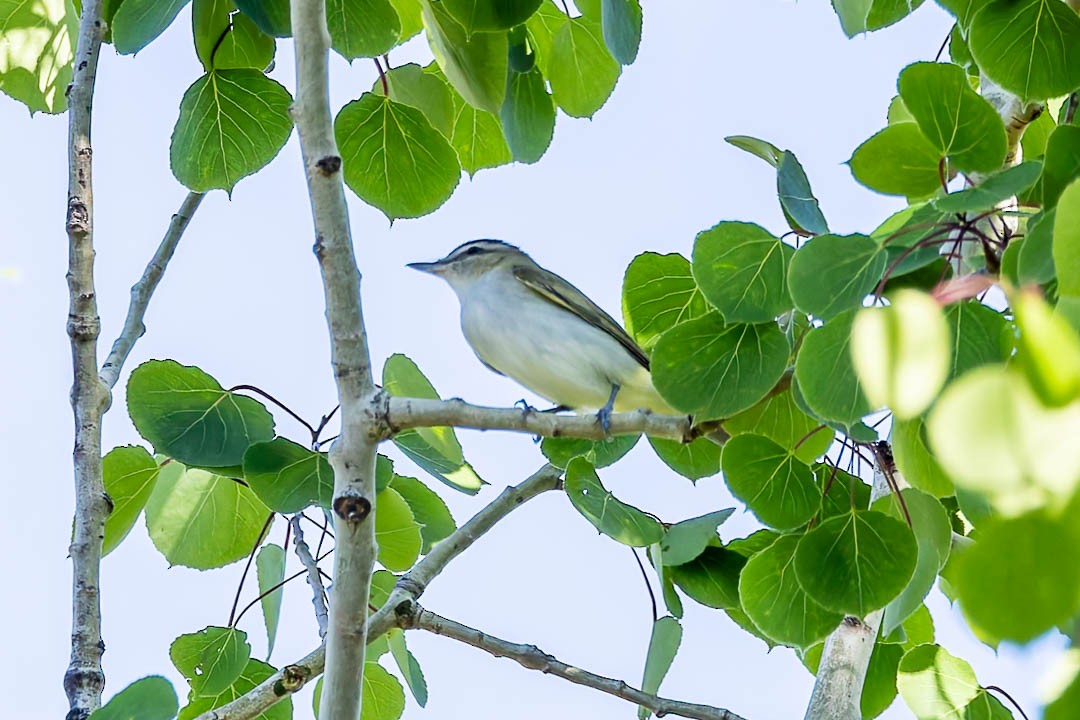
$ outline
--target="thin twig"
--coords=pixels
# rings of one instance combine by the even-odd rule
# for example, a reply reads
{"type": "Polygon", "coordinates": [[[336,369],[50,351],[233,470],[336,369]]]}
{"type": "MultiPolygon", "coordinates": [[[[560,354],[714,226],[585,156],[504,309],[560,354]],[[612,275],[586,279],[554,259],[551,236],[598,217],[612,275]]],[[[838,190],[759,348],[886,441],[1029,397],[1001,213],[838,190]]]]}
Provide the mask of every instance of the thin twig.
{"type": "Polygon", "coordinates": [[[292,529],[295,552],[307,572],[307,581],[313,593],[312,601],[319,630],[320,638],[325,638],[327,630],[328,614],[326,591],[323,585],[317,562],[312,556],[304,537],[300,522],[301,514],[295,514],[290,520],[290,525],[292,529]]]}
{"type": "Polygon", "coordinates": [[[317,437],[317,430],[288,406],[269,393],[254,385],[242,384],[228,388],[228,392],[235,392],[241,390],[252,392],[260,396],[269,401],[281,409],[307,429],[312,436],[314,442],[317,437]]]}
{"type": "MultiPolygon", "coordinates": [[[[277,583],[263,591],[243,608],[237,615],[236,621],[237,626],[246,613],[263,599],[285,585],[303,575],[307,575],[307,569],[305,568],[283,579],[277,583]]],[[[315,559],[316,563],[320,562],[331,554],[334,551],[332,549],[321,555],[317,555],[315,559]]]]}
{"type": "Polygon", "coordinates": [[[109,386],[102,382],[98,372],[97,354],[100,325],[94,281],[94,259],[91,124],[92,104],[101,42],[105,28],[102,19],[103,0],[83,0],[73,65],[73,76],[68,95],[68,176],[66,228],[69,252],[67,277],[69,292],[67,327],[72,356],[73,383],[70,396],[75,425],[73,463],[75,509],[73,530],[69,553],[72,560],[72,614],[70,662],[63,681],[70,708],[68,717],[83,719],[100,706],[104,680],[101,662],[104,647],[101,630],[100,567],[105,520],[113,508],[103,485],[102,466],[101,420],[111,401],[109,386]]]}
{"type": "Polygon", "coordinates": [[[652,620],[654,624],[659,618],[658,611],[658,604],[649,579],[648,574],[641,559],[638,554],[636,548],[631,547],[630,549],[643,578],[651,604],[652,620]]]}
{"type": "Polygon", "coordinates": [[[647,709],[659,717],[673,715],[701,720],[744,720],[738,715],[725,709],[659,697],[634,688],[623,681],[605,677],[565,663],[535,646],[509,642],[433,613],[413,603],[408,621],[403,621],[405,628],[422,629],[435,634],[457,640],[495,656],[511,659],[525,668],[556,676],[576,684],[588,687],[631,702],[647,709]]]}
{"type": "Polygon", "coordinates": [[[165,234],[139,280],[131,287],[129,307],[124,325],[100,370],[101,380],[111,388],[115,386],[123,366],[136,342],[146,331],[144,320],[150,300],[158,285],[165,270],[173,255],[180,240],[204,197],[204,193],[190,192],[172,218],[165,234]]]}
{"type": "Polygon", "coordinates": [[[229,616],[228,627],[235,627],[235,623],[238,619],[236,613],[242,591],[251,566],[256,554],[272,524],[276,515],[273,511],[267,518],[248,555],[244,569],[238,584],[229,616]]]}

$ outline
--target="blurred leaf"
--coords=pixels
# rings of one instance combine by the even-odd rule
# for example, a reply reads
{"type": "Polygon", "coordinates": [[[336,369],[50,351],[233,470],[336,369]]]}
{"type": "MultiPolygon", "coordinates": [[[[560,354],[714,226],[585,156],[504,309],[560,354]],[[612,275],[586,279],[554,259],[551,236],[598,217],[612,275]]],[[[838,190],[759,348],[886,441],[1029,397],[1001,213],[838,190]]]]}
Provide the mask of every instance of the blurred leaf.
{"type": "Polygon", "coordinates": [[[65,112],[67,105],[66,89],[72,78],[72,65],[78,33],[78,13],[69,0],[39,0],[35,2],[6,2],[0,10],[0,54],[3,58],[0,68],[0,91],[25,104],[31,113],[38,111],[53,113],[65,112]]]}
{"type": "Polygon", "coordinates": [[[906,481],[914,487],[936,497],[947,497],[953,495],[956,491],[950,478],[940,466],[927,445],[924,421],[918,417],[907,421],[897,421],[892,424],[891,441],[896,465],[906,481]]]}
{"type": "Polygon", "coordinates": [[[899,691],[905,702],[919,720],[935,720],[946,717],[963,717],[962,710],[977,694],[980,688],[973,671],[968,663],[951,655],[940,646],[926,644],[917,646],[906,653],[900,663],[897,683],[899,691]]]}
{"type": "Polygon", "coordinates": [[[1059,407],[1075,400],[1080,394],[1080,337],[1062,316],[1054,312],[1037,291],[1020,291],[1012,295],[1010,299],[1019,333],[1015,358],[1017,364],[1024,372],[1032,388],[1044,404],[1050,407],[1059,407]]]}
{"type": "Polygon", "coordinates": [[[291,36],[289,0],[233,0],[239,10],[254,21],[257,26],[264,32],[275,37],[286,37],[291,36]]]}
{"type": "Polygon", "coordinates": [[[1080,179],[1071,182],[1061,193],[1053,223],[1053,239],[1052,252],[1054,265],[1057,269],[1058,289],[1062,295],[1080,295],[1080,179]]]}

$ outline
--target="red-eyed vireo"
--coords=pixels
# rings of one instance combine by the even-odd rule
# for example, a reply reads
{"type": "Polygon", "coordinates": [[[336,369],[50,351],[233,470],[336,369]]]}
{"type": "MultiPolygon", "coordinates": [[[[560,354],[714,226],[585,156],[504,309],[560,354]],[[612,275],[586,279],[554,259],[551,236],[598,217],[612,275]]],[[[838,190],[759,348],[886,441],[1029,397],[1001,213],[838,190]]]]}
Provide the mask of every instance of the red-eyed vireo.
{"type": "Polygon", "coordinates": [[[659,413],[677,414],[655,391],[650,377],[648,356],[612,317],[564,278],[542,268],[518,247],[496,240],[484,239],[464,243],[436,262],[410,263],[408,267],[442,277],[452,288],[460,301],[462,330],[467,341],[481,361],[493,371],[508,376],[541,397],[567,409],[599,411],[599,420],[606,430],[611,411],[646,409],[659,413]]]}

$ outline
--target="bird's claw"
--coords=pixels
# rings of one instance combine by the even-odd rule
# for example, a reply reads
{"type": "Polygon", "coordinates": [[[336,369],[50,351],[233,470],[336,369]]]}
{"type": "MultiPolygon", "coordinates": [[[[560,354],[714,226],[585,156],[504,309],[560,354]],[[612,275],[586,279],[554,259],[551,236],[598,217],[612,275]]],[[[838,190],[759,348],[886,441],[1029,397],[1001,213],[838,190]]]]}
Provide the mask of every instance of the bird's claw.
{"type": "Polygon", "coordinates": [[[602,407],[597,413],[597,421],[601,428],[605,437],[610,435],[610,430],[612,410],[610,407],[602,407]]]}
{"type": "Polygon", "coordinates": [[[532,414],[537,412],[536,408],[532,406],[524,399],[520,399],[514,403],[514,408],[520,408],[524,415],[532,414]]]}

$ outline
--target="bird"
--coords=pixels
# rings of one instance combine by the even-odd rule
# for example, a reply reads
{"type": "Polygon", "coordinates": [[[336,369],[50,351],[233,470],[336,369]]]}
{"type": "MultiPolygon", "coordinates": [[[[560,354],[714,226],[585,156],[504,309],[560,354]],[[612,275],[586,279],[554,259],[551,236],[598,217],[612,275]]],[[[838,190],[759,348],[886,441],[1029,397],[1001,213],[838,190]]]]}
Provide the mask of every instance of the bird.
{"type": "Polygon", "coordinates": [[[483,364],[498,374],[507,376],[534,393],[555,404],[554,410],[595,411],[605,433],[609,432],[611,412],[643,409],[662,414],[678,414],[660,395],[652,384],[649,356],[613,318],[566,279],[542,267],[518,247],[500,240],[482,239],[465,242],[437,261],[408,263],[409,268],[437,276],[448,283],[459,299],[461,327],[466,341],[483,364]]]}

